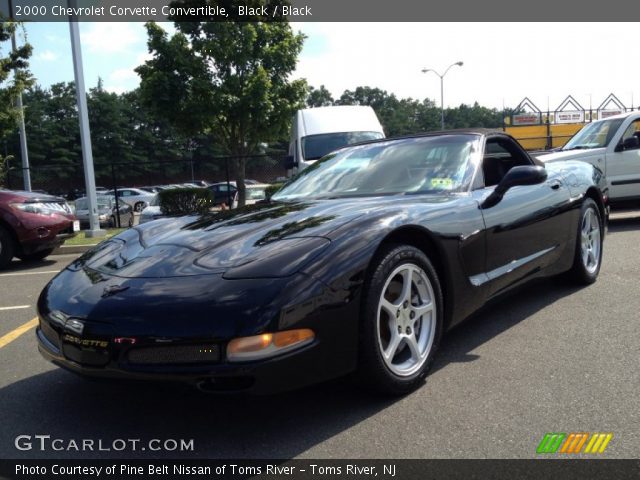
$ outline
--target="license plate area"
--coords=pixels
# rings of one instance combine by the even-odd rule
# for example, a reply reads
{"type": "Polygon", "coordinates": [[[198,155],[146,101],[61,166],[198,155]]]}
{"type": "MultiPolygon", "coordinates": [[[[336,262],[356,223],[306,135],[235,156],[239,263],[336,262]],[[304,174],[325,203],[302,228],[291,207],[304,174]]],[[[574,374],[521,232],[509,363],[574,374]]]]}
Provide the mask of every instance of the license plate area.
{"type": "Polygon", "coordinates": [[[80,231],[80,221],[78,220],[74,220],[73,223],[73,232],[77,232],[80,231]]]}
{"type": "Polygon", "coordinates": [[[113,336],[110,326],[99,324],[92,324],[85,322],[82,335],[65,329],[61,335],[62,351],[65,358],[81,365],[92,366],[104,366],[109,362],[111,355],[111,341],[113,336]]]}

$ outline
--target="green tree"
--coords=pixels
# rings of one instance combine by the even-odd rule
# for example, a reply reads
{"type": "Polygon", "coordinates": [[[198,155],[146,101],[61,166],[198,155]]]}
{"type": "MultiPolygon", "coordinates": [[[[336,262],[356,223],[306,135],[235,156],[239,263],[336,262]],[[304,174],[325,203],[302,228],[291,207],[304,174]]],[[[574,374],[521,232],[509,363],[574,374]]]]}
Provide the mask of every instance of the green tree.
{"type": "MultiPolygon", "coordinates": [[[[288,129],[292,115],[303,103],[307,89],[304,80],[289,81],[289,75],[294,71],[303,43],[303,34],[294,34],[285,17],[270,19],[256,17],[250,22],[175,22],[177,33],[171,37],[155,23],[147,23],[148,47],[153,58],[136,69],[141,78],[141,97],[148,106],[165,117],[186,136],[213,135],[226,152],[234,157],[231,166],[239,192],[239,203],[243,206],[245,198],[245,172],[246,156],[256,152],[260,144],[279,138],[288,129]]],[[[242,5],[256,7],[273,3],[265,0],[238,1],[228,0],[223,2],[230,12],[233,6],[242,5]]],[[[195,5],[203,2],[186,1],[172,2],[173,6],[195,5]]]]}
{"type": "Polygon", "coordinates": [[[309,108],[321,107],[330,106],[334,105],[335,101],[330,92],[326,89],[324,85],[322,85],[317,89],[312,86],[308,86],[308,92],[306,100],[306,106],[309,108]]]}
{"type": "MultiPolygon", "coordinates": [[[[12,35],[17,33],[22,27],[21,23],[2,21],[0,25],[0,137],[4,138],[15,131],[18,122],[22,114],[16,103],[16,97],[27,88],[32,85],[34,81],[29,70],[28,60],[32,52],[32,46],[27,42],[17,48],[15,53],[12,49],[10,41],[12,35]]],[[[0,156],[0,186],[4,184],[6,173],[6,165],[10,156],[0,156]]]]}

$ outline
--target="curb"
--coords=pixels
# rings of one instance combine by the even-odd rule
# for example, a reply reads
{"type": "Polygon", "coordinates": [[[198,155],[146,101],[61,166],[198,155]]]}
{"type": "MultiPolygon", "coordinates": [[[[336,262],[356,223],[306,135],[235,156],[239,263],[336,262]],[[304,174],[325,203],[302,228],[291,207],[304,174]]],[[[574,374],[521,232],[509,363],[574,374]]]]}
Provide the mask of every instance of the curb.
{"type": "Polygon", "coordinates": [[[51,254],[52,255],[80,254],[84,253],[94,247],[96,245],[76,245],[68,246],[62,245],[56,248],[51,254]]]}

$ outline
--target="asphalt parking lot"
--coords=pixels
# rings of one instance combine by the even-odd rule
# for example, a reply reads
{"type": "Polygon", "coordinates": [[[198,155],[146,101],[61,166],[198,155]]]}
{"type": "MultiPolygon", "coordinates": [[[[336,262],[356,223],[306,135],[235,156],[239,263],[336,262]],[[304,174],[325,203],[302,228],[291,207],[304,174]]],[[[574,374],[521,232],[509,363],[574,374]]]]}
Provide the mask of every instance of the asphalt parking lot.
{"type": "Polygon", "coordinates": [[[640,458],[640,331],[638,327],[640,307],[640,213],[626,213],[612,221],[605,246],[603,267],[597,284],[579,289],[557,279],[532,285],[487,308],[446,337],[427,384],[406,398],[393,399],[373,397],[342,380],[272,397],[216,397],[175,385],[102,383],[86,381],[49,364],[38,355],[32,323],[37,296],[48,280],[74,257],[65,255],[32,264],[14,263],[10,269],[0,272],[0,406],[3,418],[0,433],[0,458],[185,458],[532,458],[545,432],[610,432],[614,434],[603,458],[640,458]],[[194,451],[105,451],[95,452],[19,450],[13,445],[18,435],[45,435],[66,440],[92,439],[111,446],[114,439],[193,439],[194,451]]]}

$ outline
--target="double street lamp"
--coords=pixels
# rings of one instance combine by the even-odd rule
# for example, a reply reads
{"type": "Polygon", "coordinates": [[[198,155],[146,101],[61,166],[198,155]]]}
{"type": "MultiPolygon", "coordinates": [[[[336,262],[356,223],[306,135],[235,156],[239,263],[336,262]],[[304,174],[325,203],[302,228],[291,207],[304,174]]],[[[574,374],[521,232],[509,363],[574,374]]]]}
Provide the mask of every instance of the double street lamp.
{"type": "Polygon", "coordinates": [[[441,128],[443,131],[445,127],[444,120],[444,98],[443,93],[444,89],[443,88],[444,78],[448,71],[454,66],[463,66],[463,61],[459,61],[452,64],[445,70],[443,74],[440,74],[436,71],[432,69],[428,69],[426,68],[422,69],[422,73],[432,72],[437,75],[440,79],[441,87],[441,128]]]}

